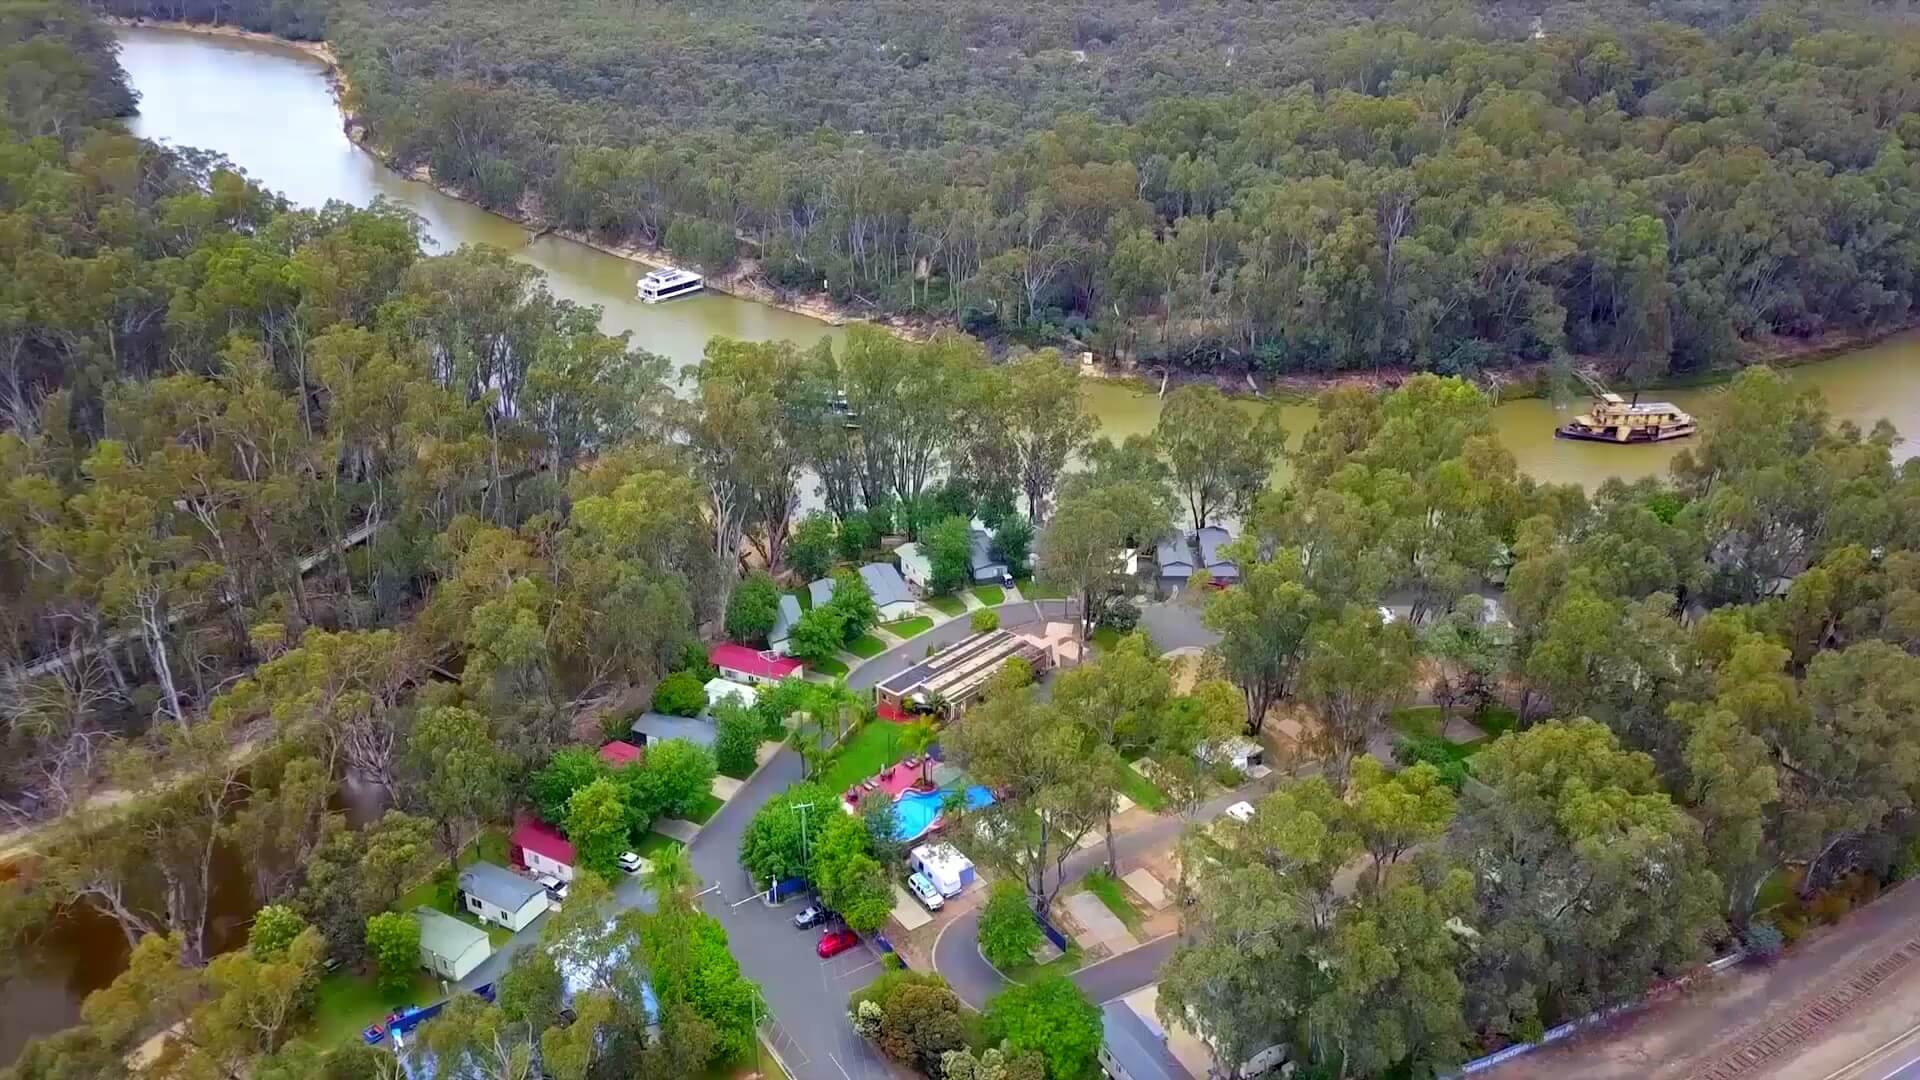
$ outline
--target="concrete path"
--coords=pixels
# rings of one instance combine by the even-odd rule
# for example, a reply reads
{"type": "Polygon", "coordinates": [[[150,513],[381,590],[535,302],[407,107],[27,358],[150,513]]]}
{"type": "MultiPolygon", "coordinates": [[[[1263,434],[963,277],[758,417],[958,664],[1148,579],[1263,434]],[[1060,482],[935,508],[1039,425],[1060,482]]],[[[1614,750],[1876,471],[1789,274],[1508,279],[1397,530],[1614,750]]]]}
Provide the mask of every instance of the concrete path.
{"type": "Polygon", "coordinates": [[[1170,897],[1164,885],[1148,869],[1141,867],[1123,874],[1121,881],[1143,899],[1152,909],[1157,911],[1165,908],[1170,901],[1170,897]]]}
{"type": "Polygon", "coordinates": [[[1098,896],[1088,892],[1080,892],[1067,897],[1064,902],[1067,912],[1082,929],[1075,937],[1082,946],[1089,949],[1103,947],[1111,954],[1118,954],[1139,944],[1126,926],[1105,904],[1098,896]]]}
{"type": "Polygon", "coordinates": [[[654,820],[652,830],[688,845],[695,840],[700,832],[701,826],[693,822],[681,819],[663,818],[654,820]]]}

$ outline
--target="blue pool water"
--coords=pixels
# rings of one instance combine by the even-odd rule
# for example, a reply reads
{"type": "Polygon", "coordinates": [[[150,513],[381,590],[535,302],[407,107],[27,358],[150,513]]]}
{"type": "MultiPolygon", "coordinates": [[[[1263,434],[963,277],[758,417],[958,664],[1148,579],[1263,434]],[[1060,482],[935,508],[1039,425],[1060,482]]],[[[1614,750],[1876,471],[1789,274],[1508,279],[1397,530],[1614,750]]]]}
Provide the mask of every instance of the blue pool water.
{"type": "MultiPolygon", "coordinates": [[[[938,818],[949,791],[938,790],[927,793],[906,792],[895,800],[896,823],[896,838],[904,842],[910,842],[924,835],[938,818]]],[[[976,809],[993,804],[993,796],[987,788],[976,785],[965,789],[966,807],[976,809]]]]}

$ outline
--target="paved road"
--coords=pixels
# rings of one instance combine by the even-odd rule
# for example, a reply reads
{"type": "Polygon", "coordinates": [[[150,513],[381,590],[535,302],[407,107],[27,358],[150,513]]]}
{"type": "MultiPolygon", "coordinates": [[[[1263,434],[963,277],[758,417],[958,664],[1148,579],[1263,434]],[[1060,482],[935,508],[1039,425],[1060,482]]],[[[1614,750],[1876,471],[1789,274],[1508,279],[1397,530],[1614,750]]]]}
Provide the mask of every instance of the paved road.
{"type": "MultiPolygon", "coordinates": [[[[797,1080],[865,1080],[906,1075],[855,1034],[845,1015],[846,997],[880,972],[877,952],[866,946],[824,962],[813,953],[818,933],[795,930],[791,920],[798,902],[770,908],[757,898],[756,888],[738,864],[739,841],[756,810],[803,776],[803,762],[795,752],[784,748],[705,824],[689,848],[690,861],[703,889],[702,906],[726,927],[731,948],[746,975],[760,985],[772,1017],[770,1039],[797,1080]]],[[[866,689],[923,658],[927,647],[948,645],[972,633],[968,618],[953,619],[859,666],[847,677],[850,688],[866,689]]],[[[1069,618],[1067,601],[1049,600],[1005,604],[997,608],[1004,626],[1013,627],[1043,618],[1056,621],[1069,618]]],[[[540,923],[536,922],[462,981],[469,988],[494,980],[505,970],[514,954],[536,942],[540,923]]],[[[615,893],[617,906],[651,909],[652,900],[635,877],[620,882],[615,893]]]]}
{"type": "Polygon", "coordinates": [[[1169,933],[1116,956],[1081,969],[1072,975],[1073,980],[1092,1002],[1104,1004],[1156,981],[1158,968],[1172,953],[1179,943],[1179,935],[1169,933]]]}
{"type": "MultiPolygon", "coordinates": [[[[704,909],[724,923],[733,952],[746,975],[760,985],[773,1018],[769,1037],[798,1080],[862,1080],[896,1075],[892,1066],[852,1031],[845,1014],[846,996],[879,974],[878,955],[865,946],[824,962],[813,953],[819,932],[797,930],[791,921],[798,902],[770,908],[757,898],[756,888],[738,863],[739,841],[755,811],[802,776],[803,762],[791,749],[783,749],[704,826],[689,848],[690,860],[703,887],[718,887],[701,898],[704,909]]],[[[838,812],[836,807],[822,807],[821,812],[838,812]]]]}
{"type": "Polygon", "coordinates": [[[1207,648],[1219,641],[1220,635],[1203,626],[1199,606],[1177,599],[1144,605],[1141,612],[1140,627],[1146,630],[1155,646],[1164,653],[1178,649],[1207,648]]]}
{"type": "MultiPolygon", "coordinates": [[[[980,906],[976,907],[944,928],[935,943],[934,966],[962,999],[977,1008],[984,1008],[985,1001],[1005,985],[1005,980],[979,953],[978,942],[980,906]]],[[[1152,982],[1154,969],[1172,948],[1172,938],[1161,938],[1157,943],[1084,969],[1073,977],[1095,1002],[1102,1002],[1152,982]],[[1135,952],[1144,954],[1131,960],[1135,952]]],[[[1161,817],[1143,828],[1116,836],[1115,845],[1123,874],[1128,868],[1130,860],[1177,838],[1187,821],[1177,817],[1161,817]]],[[[1064,869],[1065,880],[1074,881],[1106,863],[1105,842],[1069,856],[1064,869]]],[[[1210,820],[1234,802],[1249,798],[1253,787],[1266,783],[1258,781],[1212,798],[1201,806],[1194,820],[1210,820]]]]}

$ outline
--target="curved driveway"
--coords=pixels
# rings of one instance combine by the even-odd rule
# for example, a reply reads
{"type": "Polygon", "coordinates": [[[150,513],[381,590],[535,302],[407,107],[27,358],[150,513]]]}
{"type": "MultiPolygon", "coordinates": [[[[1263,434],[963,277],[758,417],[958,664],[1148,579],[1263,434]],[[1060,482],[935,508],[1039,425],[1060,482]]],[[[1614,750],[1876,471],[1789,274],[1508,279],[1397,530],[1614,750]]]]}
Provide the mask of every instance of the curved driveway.
{"type": "MultiPolygon", "coordinates": [[[[687,851],[703,888],[702,907],[722,921],[743,972],[761,987],[771,1015],[767,1034],[797,1080],[872,1080],[897,1075],[896,1069],[853,1031],[844,1011],[847,996],[879,974],[878,956],[868,946],[823,962],[812,953],[817,934],[798,931],[792,925],[793,906],[769,907],[754,898],[754,887],[738,864],[739,841],[754,813],[803,774],[800,757],[785,747],[703,826],[687,851]]],[[[1099,1001],[1151,981],[1153,970],[1173,945],[1170,936],[1081,971],[1074,977],[1099,1001]]],[[[864,690],[920,660],[928,646],[946,646],[972,633],[968,617],[954,618],[858,666],[846,679],[850,688],[864,690]]],[[[996,608],[1005,627],[1012,629],[1040,620],[1061,621],[1070,618],[1068,601],[1046,600],[1004,604],[996,608]]],[[[1123,856],[1178,833],[1178,822],[1166,821],[1119,840],[1123,856]]],[[[998,985],[998,974],[985,968],[993,983],[982,992],[979,971],[950,973],[962,998],[977,1005],[998,985]]],[[[1077,877],[1099,863],[1101,849],[1076,856],[1069,864],[1069,875],[1077,877]]],[[[636,884],[623,883],[618,898],[622,904],[647,902],[636,884]]],[[[963,951],[983,968],[975,945],[976,923],[963,951]]],[[[944,935],[938,949],[950,951],[962,938],[958,931],[944,935]]],[[[941,950],[935,962],[944,975],[949,969],[941,950]]]]}
{"type": "MultiPolygon", "coordinates": [[[[948,980],[957,995],[976,1008],[984,1008],[986,1001],[1007,982],[981,955],[978,944],[979,918],[983,905],[977,905],[945,927],[937,938],[933,956],[935,969],[948,980]]],[[[1154,972],[1176,944],[1176,936],[1169,934],[1076,972],[1071,976],[1093,1002],[1105,1002],[1154,981],[1154,972]]],[[[1123,874],[1130,860],[1177,838],[1187,822],[1184,818],[1162,816],[1143,828],[1115,836],[1115,846],[1123,874]]],[[[1073,882],[1105,864],[1105,843],[1075,853],[1064,863],[1064,881],[1073,882]]],[[[1248,785],[1216,796],[1201,806],[1194,820],[1210,820],[1230,805],[1249,796],[1248,785]]]]}

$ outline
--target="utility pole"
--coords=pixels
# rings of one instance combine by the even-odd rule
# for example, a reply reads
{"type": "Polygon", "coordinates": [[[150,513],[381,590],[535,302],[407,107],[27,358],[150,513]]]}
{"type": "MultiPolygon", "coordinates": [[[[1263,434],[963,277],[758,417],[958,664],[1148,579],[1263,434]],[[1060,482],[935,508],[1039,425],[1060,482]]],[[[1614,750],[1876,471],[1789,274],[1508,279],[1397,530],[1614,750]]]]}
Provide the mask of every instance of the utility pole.
{"type": "Polygon", "coordinates": [[[813,808],[813,804],[808,803],[804,804],[794,804],[794,809],[800,813],[801,821],[803,858],[803,863],[810,863],[808,848],[807,811],[813,808]]]}

